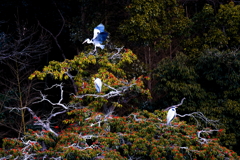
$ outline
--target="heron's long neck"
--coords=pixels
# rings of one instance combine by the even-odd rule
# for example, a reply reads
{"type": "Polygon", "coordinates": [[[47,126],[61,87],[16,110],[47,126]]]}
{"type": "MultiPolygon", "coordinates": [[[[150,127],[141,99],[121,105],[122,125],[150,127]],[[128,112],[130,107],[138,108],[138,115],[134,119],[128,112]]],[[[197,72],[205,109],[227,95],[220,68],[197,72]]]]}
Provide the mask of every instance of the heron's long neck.
{"type": "Polygon", "coordinates": [[[89,39],[87,41],[88,44],[93,43],[93,41],[89,39]]]}

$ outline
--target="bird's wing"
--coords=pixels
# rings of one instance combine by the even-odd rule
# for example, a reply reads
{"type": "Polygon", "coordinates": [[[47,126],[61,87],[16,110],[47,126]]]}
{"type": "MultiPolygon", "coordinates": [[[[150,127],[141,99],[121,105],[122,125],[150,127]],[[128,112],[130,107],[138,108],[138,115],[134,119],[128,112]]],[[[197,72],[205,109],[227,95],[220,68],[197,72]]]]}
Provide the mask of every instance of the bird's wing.
{"type": "Polygon", "coordinates": [[[101,89],[102,85],[102,82],[100,78],[99,77],[96,81],[96,82],[99,86],[101,89]]]}
{"type": "Polygon", "coordinates": [[[95,83],[95,87],[97,91],[97,92],[101,92],[102,83],[101,79],[97,78],[94,82],[95,83]]]}
{"type": "Polygon", "coordinates": [[[100,88],[101,91],[102,86],[102,82],[100,78],[98,84],[100,88]]]}
{"type": "Polygon", "coordinates": [[[101,32],[101,34],[100,32],[94,40],[95,42],[99,42],[101,44],[107,39],[108,33],[106,32],[101,32]]]}
{"type": "Polygon", "coordinates": [[[97,83],[95,83],[95,87],[98,93],[99,91],[100,93],[100,89],[97,83]]]}
{"type": "Polygon", "coordinates": [[[98,26],[94,28],[93,34],[93,38],[91,39],[95,39],[98,35],[98,33],[99,35],[102,31],[103,33],[105,28],[103,24],[99,24],[98,26]]]}
{"type": "Polygon", "coordinates": [[[98,45],[100,46],[96,46],[102,49],[104,49],[105,45],[98,45]]]}
{"type": "Polygon", "coordinates": [[[103,24],[99,24],[98,26],[93,29],[97,29],[101,32],[105,32],[104,31],[105,28],[103,24]]]}
{"type": "Polygon", "coordinates": [[[167,122],[168,122],[172,119],[173,115],[173,113],[171,109],[170,109],[167,114],[167,122]]]}

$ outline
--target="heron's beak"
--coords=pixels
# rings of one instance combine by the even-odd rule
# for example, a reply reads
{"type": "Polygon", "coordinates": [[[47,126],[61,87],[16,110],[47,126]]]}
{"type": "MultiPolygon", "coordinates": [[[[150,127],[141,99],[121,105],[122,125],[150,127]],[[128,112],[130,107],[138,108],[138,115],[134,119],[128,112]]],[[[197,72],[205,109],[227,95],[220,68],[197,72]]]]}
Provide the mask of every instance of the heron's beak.
{"type": "Polygon", "coordinates": [[[86,41],[86,40],[82,43],[83,45],[86,41]]]}

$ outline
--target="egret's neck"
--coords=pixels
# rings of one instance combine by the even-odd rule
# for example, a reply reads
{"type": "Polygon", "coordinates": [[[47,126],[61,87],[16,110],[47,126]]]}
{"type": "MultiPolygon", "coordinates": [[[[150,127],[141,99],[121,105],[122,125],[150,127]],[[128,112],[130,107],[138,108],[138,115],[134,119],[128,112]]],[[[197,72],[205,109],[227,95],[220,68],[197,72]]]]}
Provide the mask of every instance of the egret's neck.
{"type": "Polygon", "coordinates": [[[93,41],[89,39],[86,39],[86,41],[88,44],[93,43],[93,41]]]}

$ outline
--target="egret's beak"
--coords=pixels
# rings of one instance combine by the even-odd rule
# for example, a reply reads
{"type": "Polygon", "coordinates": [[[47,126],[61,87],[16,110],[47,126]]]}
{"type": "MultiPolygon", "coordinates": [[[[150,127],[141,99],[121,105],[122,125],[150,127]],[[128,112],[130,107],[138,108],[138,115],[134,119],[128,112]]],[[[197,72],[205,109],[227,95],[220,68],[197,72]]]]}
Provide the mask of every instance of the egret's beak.
{"type": "Polygon", "coordinates": [[[87,40],[85,40],[82,44],[86,43],[87,40]]]}

